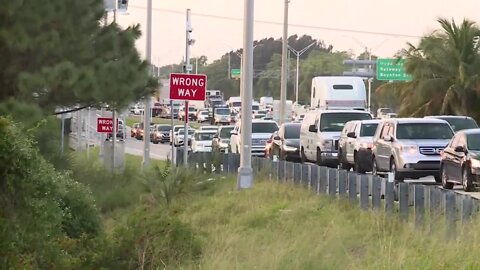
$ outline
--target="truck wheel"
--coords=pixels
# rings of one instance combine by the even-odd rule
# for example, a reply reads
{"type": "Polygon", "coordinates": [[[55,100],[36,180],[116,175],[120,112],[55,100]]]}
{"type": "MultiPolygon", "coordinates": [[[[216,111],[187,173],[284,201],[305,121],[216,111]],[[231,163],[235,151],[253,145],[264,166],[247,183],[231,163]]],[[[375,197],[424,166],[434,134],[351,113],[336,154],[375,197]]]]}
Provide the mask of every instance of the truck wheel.
{"type": "Polygon", "coordinates": [[[396,164],[394,159],[392,158],[390,162],[390,173],[391,171],[394,175],[394,179],[399,182],[403,182],[404,180],[404,176],[396,170],[396,164]]]}
{"type": "Polygon", "coordinates": [[[316,158],[316,164],[320,166],[323,166],[324,164],[321,157],[321,153],[320,149],[317,149],[316,158]]]}
{"type": "Polygon", "coordinates": [[[302,146],[300,155],[301,157],[301,163],[305,163],[307,160],[307,159],[304,152],[304,148],[302,146]]]}

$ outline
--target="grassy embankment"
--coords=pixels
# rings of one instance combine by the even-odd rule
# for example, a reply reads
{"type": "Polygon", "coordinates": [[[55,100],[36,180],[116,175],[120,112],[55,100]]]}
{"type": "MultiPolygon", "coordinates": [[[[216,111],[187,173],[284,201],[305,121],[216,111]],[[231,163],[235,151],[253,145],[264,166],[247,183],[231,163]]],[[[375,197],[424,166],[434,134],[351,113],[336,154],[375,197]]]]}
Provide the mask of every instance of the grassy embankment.
{"type": "MultiPolygon", "coordinates": [[[[97,179],[107,179],[102,181],[88,179],[89,172],[83,177],[76,172],[76,178],[87,179],[103,215],[106,233],[124,242],[126,247],[138,249],[134,244],[149,235],[157,235],[151,242],[160,241],[158,237],[172,231],[172,227],[165,232],[165,226],[173,225],[160,223],[166,218],[178,219],[180,229],[170,236],[179,241],[160,250],[149,251],[147,257],[154,266],[163,268],[163,261],[168,268],[197,269],[480,269],[480,261],[475,253],[480,247],[480,227],[477,220],[457,230],[465,233],[459,234],[455,240],[447,240],[443,225],[438,225],[435,231],[423,230],[415,229],[413,224],[400,222],[397,218],[370,211],[362,211],[346,202],[332,201],[328,198],[316,196],[300,187],[257,181],[252,189],[239,192],[235,188],[235,178],[218,175],[191,174],[186,176],[195,181],[204,181],[202,186],[187,181],[174,185],[170,182],[159,182],[154,186],[146,186],[139,168],[140,158],[127,155],[127,167],[125,173],[114,178],[106,175],[98,175],[97,179]],[[153,213],[165,213],[159,219],[149,214],[141,221],[133,217],[131,225],[125,226],[125,217],[131,216],[135,210],[146,206],[153,213]],[[154,194],[165,194],[161,192],[170,192],[170,204],[156,202],[154,194]],[[168,262],[160,256],[165,249],[174,254],[168,262]],[[140,226],[127,231],[133,242],[125,242],[123,235],[131,226],[140,226]],[[212,176],[216,181],[205,181],[212,176]]],[[[140,267],[138,260],[133,255],[131,264],[140,267]]],[[[161,248],[164,242],[159,242],[154,247],[161,248]]]]}
{"type": "MultiPolygon", "coordinates": [[[[126,125],[131,127],[134,123],[144,122],[143,121],[143,117],[141,116],[131,116],[126,118],[126,125]]],[[[152,120],[155,124],[171,124],[171,120],[162,118],[153,117],[152,120]]],[[[191,127],[196,128],[197,128],[201,125],[194,121],[189,121],[191,127]]],[[[180,125],[184,124],[184,122],[177,119],[174,119],[174,125],[180,125]]]]}

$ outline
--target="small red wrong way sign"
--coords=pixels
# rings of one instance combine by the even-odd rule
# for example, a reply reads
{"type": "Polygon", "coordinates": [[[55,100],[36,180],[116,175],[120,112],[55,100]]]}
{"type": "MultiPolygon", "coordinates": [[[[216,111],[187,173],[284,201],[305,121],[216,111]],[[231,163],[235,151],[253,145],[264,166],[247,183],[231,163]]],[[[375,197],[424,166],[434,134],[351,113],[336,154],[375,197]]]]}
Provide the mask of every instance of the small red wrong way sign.
{"type": "Polygon", "coordinates": [[[170,76],[170,99],[176,100],[201,101],[205,101],[205,96],[207,79],[207,75],[191,74],[185,74],[172,73],[170,76]]]}
{"type": "MultiPolygon", "coordinates": [[[[97,118],[97,132],[102,133],[111,133],[113,129],[113,122],[112,118],[97,118]]],[[[116,127],[118,133],[118,118],[117,120],[117,125],[116,127]]]]}

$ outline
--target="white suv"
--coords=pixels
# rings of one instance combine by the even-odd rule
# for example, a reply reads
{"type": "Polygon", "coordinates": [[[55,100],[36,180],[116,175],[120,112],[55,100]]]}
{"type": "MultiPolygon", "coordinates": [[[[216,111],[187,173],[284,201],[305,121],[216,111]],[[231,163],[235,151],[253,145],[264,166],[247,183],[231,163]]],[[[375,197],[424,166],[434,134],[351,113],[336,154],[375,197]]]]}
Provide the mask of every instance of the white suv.
{"type": "MultiPolygon", "coordinates": [[[[278,130],[278,126],[276,122],[272,120],[262,120],[252,119],[252,140],[251,151],[252,155],[259,156],[265,156],[265,146],[267,141],[271,136],[274,132],[278,130]]],[[[238,121],[235,127],[231,133],[230,145],[232,153],[241,153],[241,134],[242,132],[241,121],[238,121]]]]}
{"type": "Polygon", "coordinates": [[[374,175],[383,172],[390,172],[394,173],[395,180],[402,181],[406,178],[412,178],[416,179],[430,175],[435,177],[436,182],[442,182],[439,174],[440,164],[440,155],[454,134],[450,124],[444,120],[429,118],[399,118],[395,119],[386,119],[380,123],[374,136],[373,141],[372,162],[374,175]]]}

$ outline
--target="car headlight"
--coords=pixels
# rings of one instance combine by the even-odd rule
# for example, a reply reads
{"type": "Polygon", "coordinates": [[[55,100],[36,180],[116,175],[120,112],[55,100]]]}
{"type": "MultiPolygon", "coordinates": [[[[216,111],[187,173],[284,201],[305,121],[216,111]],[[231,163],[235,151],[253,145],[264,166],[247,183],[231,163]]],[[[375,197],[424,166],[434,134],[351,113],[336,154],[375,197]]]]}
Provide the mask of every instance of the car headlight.
{"type": "Polygon", "coordinates": [[[156,136],[159,137],[161,136],[161,133],[160,132],[156,132],[156,136]]]}
{"type": "Polygon", "coordinates": [[[417,153],[418,149],[419,148],[415,145],[404,145],[400,147],[400,150],[405,153],[412,154],[412,155],[417,153]]]}
{"type": "Polygon", "coordinates": [[[373,144],[371,143],[363,142],[359,144],[359,147],[362,148],[371,149],[373,148],[373,144]]]}
{"type": "Polygon", "coordinates": [[[480,160],[474,159],[469,160],[471,161],[471,167],[474,168],[480,168],[480,160]]]}
{"type": "Polygon", "coordinates": [[[289,152],[290,151],[296,151],[297,149],[297,147],[290,146],[286,145],[283,146],[284,150],[285,151],[289,152]]]}

